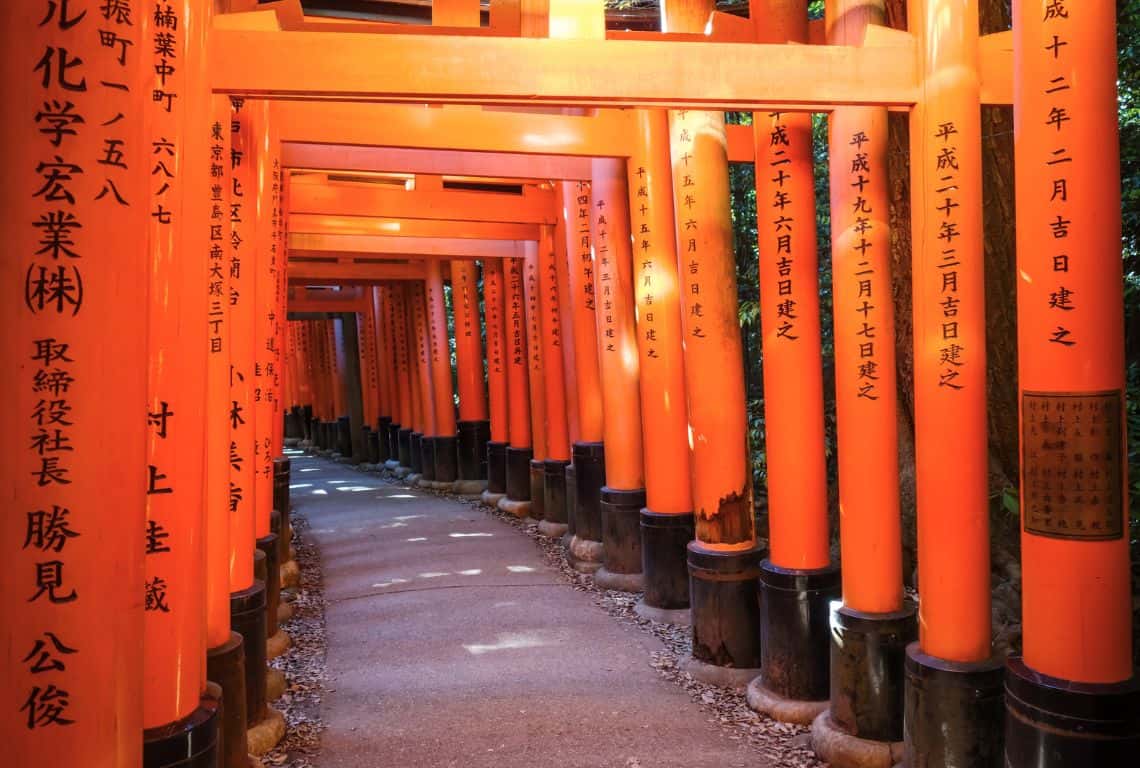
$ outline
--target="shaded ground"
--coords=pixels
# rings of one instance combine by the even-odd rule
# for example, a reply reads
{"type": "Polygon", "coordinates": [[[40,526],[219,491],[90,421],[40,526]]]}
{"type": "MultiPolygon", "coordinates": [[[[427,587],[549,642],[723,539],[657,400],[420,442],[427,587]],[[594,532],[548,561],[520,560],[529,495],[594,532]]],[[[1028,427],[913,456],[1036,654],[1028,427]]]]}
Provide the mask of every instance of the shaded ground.
{"type": "Polygon", "coordinates": [[[474,506],[415,491],[322,459],[293,457],[292,496],[296,515],[309,521],[305,539],[320,551],[326,604],[328,681],[319,702],[323,727],[320,752],[312,763],[323,768],[358,768],[382,766],[684,766],[688,768],[794,764],[767,760],[741,736],[726,732],[709,708],[656,671],[671,654],[664,642],[630,622],[616,622],[596,603],[594,592],[569,588],[559,571],[528,538],[474,506]]]}

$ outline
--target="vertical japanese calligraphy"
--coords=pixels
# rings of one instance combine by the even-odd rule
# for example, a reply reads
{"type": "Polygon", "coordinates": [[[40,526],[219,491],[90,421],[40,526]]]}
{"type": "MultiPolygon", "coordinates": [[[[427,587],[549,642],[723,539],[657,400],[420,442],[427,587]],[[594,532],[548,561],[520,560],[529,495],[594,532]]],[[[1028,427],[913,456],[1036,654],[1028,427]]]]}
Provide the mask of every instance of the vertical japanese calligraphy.
{"type": "Polygon", "coordinates": [[[532,444],[529,378],[529,355],[525,314],[524,269],[523,259],[515,257],[508,260],[504,270],[505,288],[504,314],[506,321],[509,424],[509,440],[511,448],[530,448],[532,444]]]}
{"type": "Polygon", "coordinates": [[[1111,684],[1132,676],[1130,575],[1127,527],[1127,464],[1123,436],[1124,345],[1123,341],[1115,39],[1112,4],[1054,0],[1022,0],[1013,6],[1015,72],[1014,100],[1017,236],[1019,389],[1020,393],[1024,662],[1035,671],[1072,681],[1111,684]]]}
{"type": "Polygon", "coordinates": [[[483,262],[483,297],[487,355],[487,373],[491,428],[491,441],[505,443],[510,439],[508,410],[507,349],[507,338],[504,314],[504,262],[496,259],[483,262]]]}
{"type": "Polygon", "coordinates": [[[440,259],[433,259],[427,262],[427,279],[425,283],[429,303],[428,330],[429,334],[430,362],[432,369],[433,395],[435,420],[434,429],[430,434],[434,436],[452,437],[456,434],[455,400],[452,380],[451,353],[448,337],[444,289],[440,259]]]}
{"type": "Polygon", "coordinates": [[[477,283],[478,270],[473,260],[453,260],[451,264],[453,313],[455,329],[456,359],[459,399],[459,417],[461,421],[485,420],[487,416],[487,403],[483,379],[483,349],[479,319],[477,283]]]}
{"type": "Polygon", "coordinates": [[[540,225],[536,262],[540,311],[539,340],[542,345],[544,398],[546,411],[546,458],[567,461],[571,458],[567,416],[567,402],[564,372],[563,341],[553,226],[540,225]]]}
{"type": "Polygon", "coordinates": [[[572,304],[575,374],[578,392],[578,403],[580,438],[582,442],[601,442],[603,438],[603,407],[598,355],[598,339],[594,287],[594,256],[591,241],[591,188],[588,182],[567,182],[562,182],[568,235],[573,237],[573,244],[567,247],[569,297],[572,304]]]}
{"type": "Polygon", "coordinates": [[[0,470],[9,510],[4,519],[4,577],[0,597],[5,617],[0,637],[8,653],[0,686],[9,760],[19,765],[88,765],[101,768],[141,763],[142,608],[138,600],[143,579],[145,514],[146,356],[145,310],[148,294],[146,165],[150,162],[141,97],[148,84],[149,20],[137,2],[103,3],[76,0],[33,0],[6,9],[3,33],[6,80],[3,138],[6,179],[2,194],[9,227],[0,272],[9,294],[1,310],[5,332],[0,342],[11,395],[0,421],[15,445],[0,470]]]}
{"type": "Polygon", "coordinates": [[[545,395],[545,380],[542,317],[543,307],[540,294],[539,281],[538,244],[533,241],[527,241],[522,244],[523,253],[523,289],[525,300],[526,351],[528,363],[528,381],[531,421],[531,446],[534,460],[544,460],[547,456],[547,403],[545,395]]]}

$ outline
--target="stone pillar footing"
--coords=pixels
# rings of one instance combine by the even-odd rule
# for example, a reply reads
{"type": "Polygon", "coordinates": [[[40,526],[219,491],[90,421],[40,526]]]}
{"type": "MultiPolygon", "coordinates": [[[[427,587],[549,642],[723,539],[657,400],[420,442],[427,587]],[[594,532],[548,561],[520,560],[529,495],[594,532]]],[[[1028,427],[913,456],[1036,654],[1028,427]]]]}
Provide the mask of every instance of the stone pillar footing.
{"type": "Polygon", "coordinates": [[[789,699],[774,692],[763,686],[763,675],[752,680],[748,685],[746,696],[748,706],[752,709],[780,722],[810,726],[816,717],[828,708],[829,702],[826,698],[817,701],[789,699]]]}
{"type": "Polygon", "coordinates": [[[516,500],[504,495],[499,497],[497,504],[497,508],[520,519],[524,519],[530,517],[531,506],[531,502],[527,500],[516,500]]]}
{"type": "Polygon", "coordinates": [[[506,499],[506,493],[495,493],[489,490],[485,490],[481,496],[482,503],[488,507],[497,508],[500,501],[506,499]]]}
{"type": "Polygon", "coordinates": [[[438,436],[431,438],[433,443],[434,479],[437,483],[445,484],[450,487],[459,477],[458,470],[457,440],[456,436],[438,436]]]}
{"type": "Polygon", "coordinates": [[[537,521],[545,520],[545,469],[544,460],[531,459],[529,463],[529,478],[531,509],[530,516],[537,521]]]}
{"type": "Polygon", "coordinates": [[[760,673],[759,668],[744,668],[723,666],[707,663],[690,655],[679,663],[680,669],[699,681],[712,685],[740,690],[744,690],[752,679],[756,678],[760,673]]]}
{"type": "Polygon", "coordinates": [[[161,726],[143,730],[143,768],[216,768],[219,764],[219,737],[221,725],[221,689],[216,686],[208,686],[201,699],[199,706],[188,716],[178,721],[161,726]]]}
{"type": "Polygon", "coordinates": [[[290,635],[283,629],[279,629],[276,633],[267,638],[266,647],[266,655],[268,660],[274,659],[282,655],[291,647],[292,643],[290,635]]]}
{"type": "Polygon", "coordinates": [[[600,542],[604,540],[603,536],[601,514],[601,490],[605,485],[604,443],[598,442],[579,442],[572,445],[572,452],[576,487],[575,506],[570,513],[574,522],[571,527],[574,534],[584,540],[600,542]]]}
{"type": "Polygon", "coordinates": [[[690,608],[676,609],[664,609],[646,604],[644,597],[635,604],[634,611],[639,617],[646,620],[664,624],[672,624],[686,626],[691,624],[690,608]]]}
{"type": "Polygon", "coordinates": [[[457,495],[475,497],[481,496],[486,489],[487,484],[485,480],[457,480],[450,485],[450,492],[457,495]]]}
{"type": "Polygon", "coordinates": [[[604,547],[602,541],[586,539],[578,535],[572,535],[569,542],[567,555],[569,563],[576,571],[587,574],[594,574],[600,569],[604,560],[604,547]]]}
{"type": "Polygon", "coordinates": [[[902,745],[903,733],[906,646],[917,638],[916,606],[906,602],[902,610],[885,613],[865,613],[835,602],[830,617],[831,652],[830,657],[830,707],[813,724],[813,734],[817,725],[828,730],[821,740],[829,749],[842,751],[845,741],[830,732],[834,730],[858,739],[851,748],[865,753],[869,748],[859,742],[877,742],[894,753],[896,744],[902,745]]]}
{"type": "Polygon", "coordinates": [[[486,481],[488,474],[488,463],[487,444],[490,439],[490,420],[472,420],[457,422],[457,443],[456,447],[457,465],[457,480],[478,481],[486,481]]]}
{"type": "Polygon", "coordinates": [[[694,539],[694,517],[692,513],[659,513],[644,507],[640,512],[640,524],[642,568],[644,576],[644,598],[639,603],[639,615],[664,623],[689,623],[689,579],[687,563],[687,544],[694,539]]]}
{"type": "Polygon", "coordinates": [[[1007,662],[1005,672],[1005,765],[1041,768],[1123,767],[1135,765],[1140,753],[1140,675],[1134,674],[1130,680],[1111,684],[1091,684],[1063,680],[1039,673],[1026,666],[1021,656],[1013,656],[1007,662]]]}
{"type": "Polygon", "coordinates": [[[903,745],[902,741],[890,742],[863,739],[848,733],[835,724],[828,709],[819,714],[811,724],[811,746],[817,756],[834,768],[895,768],[903,758],[903,745]]]}
{"type": "Polygon", "coordinates": [[[245,667],[246,722],[247,728],[262,719],[265,715],[266,643],[266,588],[263,582],[255,580],[250,588],[230,594],[231,628],[242,636],[245,667]]]}
{"type": "Polygon", "coordinates": [[[271,751],[284,737],[286,729],[284,718],[281,712],[272,707],[267,705],[262,719],[250,727],[247,731],[247,745],[250,755],[259,757],[271,751]]]}
{"type": "Polygon", "coordinates": [[[492,494],[502,495],[507,493],[507,457],[508,443],[502,442],[488,441],[486,445],[488,475],[487,490],[492,494]]]}
{"type": "Polygon", "coordinates": [[[243,639],[239,633],[231,632],[229,640],[224,644],[207,650],[207,679],[222,689],[222,713],[219,755],[216,768],[248,768],[247,758],[246,729],[247,725],[245,683],[246,678],[243,639]]]}
{"type": "MultiPolygon", "coordinates": [[[[761,649],[758,587],[759,563],[764,553],[760,547],[739,551],[711,550],[695,540],[687,545],[691,603],[692,639],[692,658],[712,666],[739,669],[759,669],[762,661],[761,649]]],[[[748,677],[740,686],[746,686],[753,677],[748,677]]]]}
{"type": "Polygon", "coordinates": [[[512,501],[531,501],[530,494],[531,490],[530,479],[530,464],[533,454],[532,448],[518,448],[509,445],[506,450],[506,497],[512,501]]]}
{"type": "MultiPolygon", "coordinates": [[[[811,570],[782,568],[765,559],[760,565],[759,585],[761,606],[762,688],[780,700],[803,702],[809,704],[828,700],[830,695],[830,605],[841,598],[841,580],[839,568],[834,566],[811,570]]],[[[798,711],[793,708],[781,707],[781,711],[798,711]]],[[[805,722],[795,720],[809,725],[814,715],[805,722]]]]}
{"type": "Polygon", "coordinates": [[[642,567],[642,548],[640,524],[640,512],[646,502],[645,488],[624,490],[605,486],[599,490],[604,550],[604,565],[595,573],[595,583],[603,588],[638,593],[643,588],[642,567]]]}

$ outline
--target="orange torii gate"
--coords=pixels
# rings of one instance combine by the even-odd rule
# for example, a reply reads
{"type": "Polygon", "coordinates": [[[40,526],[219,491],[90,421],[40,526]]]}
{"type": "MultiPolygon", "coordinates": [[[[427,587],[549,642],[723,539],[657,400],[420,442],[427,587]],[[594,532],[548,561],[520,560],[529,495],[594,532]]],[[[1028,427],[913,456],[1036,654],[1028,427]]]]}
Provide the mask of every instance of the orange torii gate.
{"type": "MultiPolygon", "coordinates": [[[[3,263],[12,301],[3,303],[12,403],[0,428],[17,435],[30,431],[30,450],[6,463],[0,479],[17,508],[5,523],[4,614],[7,657],[0,683],[12,714],[16,762],[137,766],[143,725],[172,725],[201,766],[217,726],[197,675],[188,675],[174,707],[152,706],[174,691],[158,675],[139,687],[143,664],[163,667],[163,652],[147,642],[148,611],[166,613],[161,561],[144,551],[149,495],[166,495],[163,451],[143,452],[144,438],[165,423],[162,378],[146,398],[148,356],[123,293],[147,298],[147,285],[137,277],[166,252],[156,236],[139,238],[172,211],[148,188],[148,132],[142,99],[173,106],[170,57],[157,63],[142,54],[155,30],[194,21],[192,43],[205,49],[209,76],[188,79],[195,105],[170,134],[203,152],[209,90],[237,97],[229,165],[217,173],[231,189],[209,202],[228,207],[228,394],[216,363],[196,366],[214,385],[169,389],[228,406],[228,591],[234,626],[244,632],[247,718],[265,723],[266,580],[254,578],[256,539],[271,534],[268,472],[280,447],[279,383],[259,346],[281,338],[267,303],[254,303],[271,267],[264,260],[281,188],[271,192],[266,155],[278,125],[308,132],[281,152],[323,154],[331,167],[415,163],[442,174],[445,162],[486,171],[499,151],[506,177],[519,178],[519,156],[544,157],[542,179],[595,182],[594,167],[626,162],[631,213],[621,225],[669,204],[667,191],[636,201],[631,161],[654,142],[638,142],[647,109],[667,109],[695,540],[688,544],[694,674],[733,680],[760,671],[758,706],[781,718],[819,697],[822,634],[830,635],[830,700],[813,722],[818,752],[840,765],[854,751],[887,766],[904,744],[907,764],[1124,765],[1140,742],[1140,690],[1131,663],[1116,173],[1113,4],[1095,1],[1017,0],[1013,33],[978,37],[976,0],[910,0],[907,32],[881,27],[883,2],[829,0],[824,24],[801,25],[807,5],[801,0],[754,0],[752,24],[711,12],[711,1],[665,4],[668,33],[606,34],[601,3],[492,3],[488,32],[471,29],[474,3],[450,3],[431,34],[307,21],[298,3],[227,3],[248,12],[217,15],[206,35],[209,0],[182,0],[136,26],[91,2],[23,4],[4,28],[15,118],[4,123],[6,158],[16,171],[4,206],[16,256],[3,263]],[[980,175],[981,103],[1013,103],[1017,148],[1024,654],[1003,666],[990,656],[980,175]],[[784,201],[783,214],[760,222],[767,409],[797,412],[803,435],[780,430],[777,415],[768,452],[805,460],[781,472],[773,502],[768,560],[755,545],[724,170],[742,142],[776,180],[759,180],[758,195],[784,201]],[[815,365],[810,251],[793,215],[803,166],[801,114],[829,112],[843,599],[825,611],[836,575],[822,543],[814,371],[805,387],[776,350],[794,333],[806,367],[815,365]],[[894,337],[887,254],[885,127],[887,110],[909,111],[910,131],[920,599],[916,610],[902,598],[894,426],[894,337]],[[106,402],[155,400],[159,417],[129,425],[110,414],[106,402]],[[595,115],[511,113],[465,106],[591,108],[595,115]],[[758,132],[726,129],[719,112],[754,110],[758,132]],[[778,596],[805,609],[800,625],[777,613],[778,596]],[[456,153],[433,164],[409,151],[437,147],[456,153]],[[813,674],[787,675],[780,665],[806,660],[813,674]],[[140,605],[129,585],[142,579],[153,587],[140,605]]],[[[376,294],[354,286],[385,281],[400,415],[397,454],[405,466],[423,464],[412,429],[431,438],[452,424],[438,325],[443,291],[425,305],[422,281],[445,279],[438,257],[483,258],[509,333],[508,492],[530,497],[529,459],[535,433],[550,426],[531,419],[530,400],[558,401],[545,378],[541,387],[528,386],[542,295],[528,318],[516,238],[473,240],[486,234],[479,218],[420,218],[393,209],[372,218],[413,235],[398,238],[336,219],[342,212],[300,213],[291,244],[301,274],[346,287],[335,323],[311,322],[324,444],[345,450],[361,429],[356,313],[376,311],[376,294]]],[[[628,408],[583,419],[604,400],[627,406],[662,394],[630,372],[647,361],[657,317],[636,319],[637,345],[619,317],[571,316],[573,366],[563,348],[564,376],[580,395],[590,385],[588,357],[624,333],[625,367],[600,371],[624,395],[577,398],[570,552],[582,570],[610,567],[600,503],[644,479],[637,472],[650,430],[640,406],[642,436],[627,428],[628,408]]],[[[205,517],[166,511],[152,498],[150,520],[219,547],[217,464],[205,517]]],[[[203,611],[188,611],[185,649],[207,636],[215,652],[229,628],[219,619],[217,552],[203,553],[213,596],[203,611]]],[[[601,285],[600,222],[558,299],[601,285]]],[[[207,187],[197,171],[174,176],[171,185],[190,185],[180,212],[205,226],[207,187]]],[[[146,314],[159,350],[167,340],[164,293],[151,293],[146,314]]],[[[167,730],[147,742],[144,765],[165,765],[167,730]]],[[[643,280],[669,272],[622,262],[643,280]]],[[[660,119],[654,163],[665,159],[660,119]]],[[[632,285],[620,299],[644,303],[632,285]]]]}

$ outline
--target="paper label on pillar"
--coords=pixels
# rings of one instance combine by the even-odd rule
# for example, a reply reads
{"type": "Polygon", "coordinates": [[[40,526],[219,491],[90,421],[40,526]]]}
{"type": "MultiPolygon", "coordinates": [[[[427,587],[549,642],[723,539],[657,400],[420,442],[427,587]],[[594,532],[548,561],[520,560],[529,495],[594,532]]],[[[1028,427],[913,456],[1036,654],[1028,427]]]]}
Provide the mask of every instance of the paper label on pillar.
{"type": "Polygon", "coordinates": [[[1120,539],[1124,530],[1123,499],[1124,447],[1121,427],[1123,395],[1121,389],[1103,392],[1022,392],[1022,451],[1023,525],[1027,533],[1048,537],[1081,540],[1101,540],[1120,539]]]}

